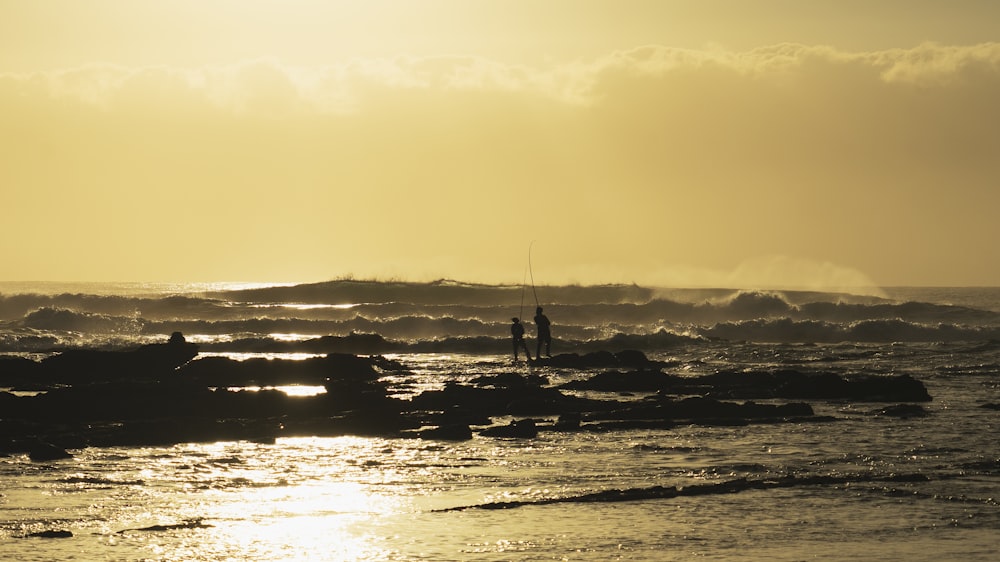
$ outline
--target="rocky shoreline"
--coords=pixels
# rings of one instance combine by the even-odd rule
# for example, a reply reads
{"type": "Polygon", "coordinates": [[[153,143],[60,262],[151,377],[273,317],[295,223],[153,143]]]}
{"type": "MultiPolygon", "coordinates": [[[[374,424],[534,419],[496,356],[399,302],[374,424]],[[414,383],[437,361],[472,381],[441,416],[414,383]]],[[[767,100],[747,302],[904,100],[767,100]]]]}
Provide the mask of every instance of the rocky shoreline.
{"type": "Polygon", "coordinates": [[[917,403],[931,400],[923,384],[907,375],[845,377],[788,370],[752,372],[725,371],[703,376],[683,376],[664,372],[664,367],[637,351],[566,354],[536,361],[533,366],[579,371],[579,380],[555,386],[542,374],[486,373],[467,383],[449,382],[439,390],[426,390],[408,399],[399,399],[382,379],[388,374],[406,374],[407,366],[381,356],[334,353],[304,360],[258,359],[240,361],[214,356],[199,357],[199,348],[176,333],[169,343],[148,345],[131,351],[71,350],[36,361],[10,356],[0,357],[0,387],[12,390],[0,393],[0,455],[28,454],[36,462],[70,457],[74,448],[120,446],[161,446],[179,443],[236,440],[271,442],[280,437],[353,435],[458,440],[474,437],[531,438],[544,431],[608,431],[639,428],[668,428],[679,424],[736,425],[759,423],[812,423],[836,421],[828,416],[816,416],[808,401],[886,402],[881,415],[923,415],[917,403]],[[325,386],[326,392],[311,396],[293,396],[266,387],[295,384],[325,386]]]}

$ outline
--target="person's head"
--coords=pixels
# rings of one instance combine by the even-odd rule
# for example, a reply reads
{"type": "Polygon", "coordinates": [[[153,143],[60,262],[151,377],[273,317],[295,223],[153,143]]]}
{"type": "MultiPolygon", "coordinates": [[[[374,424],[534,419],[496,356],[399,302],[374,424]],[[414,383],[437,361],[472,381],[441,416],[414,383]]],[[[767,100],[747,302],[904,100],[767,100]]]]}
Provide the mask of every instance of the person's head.
{"type": "Polygon", "coordinates": [[[536,308],[536,314],[542,314],[543,308],[539,306],[539,307],[536,308]]]}
{"type": "Polygon", "coordinates": [[[513,319],[512,317],[512,322],[516,324],[517,323],[519,323],[519,318],[515,317],[513,319]]]}

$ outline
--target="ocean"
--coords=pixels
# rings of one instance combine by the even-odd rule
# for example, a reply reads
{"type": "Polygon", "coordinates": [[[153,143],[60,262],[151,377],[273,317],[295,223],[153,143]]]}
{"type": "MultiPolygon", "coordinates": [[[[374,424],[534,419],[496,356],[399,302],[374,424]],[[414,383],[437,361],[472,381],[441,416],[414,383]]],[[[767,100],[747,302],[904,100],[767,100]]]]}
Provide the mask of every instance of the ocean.
{"type": "MultiPolygon", "coordinates": [[[[531,287],[461,283],[340,280],[314,284],[0,284],[0,355],[38,360],[79,348],[122,351],[164,342],[175,331],[199,347],[193,363],[214,358],[304,361],[338,352],[380,358],[402,367],[384,371],[380,381],[396,401],[411,401],[486,377],[533,377],[565,394],[629,405],[659,400],[649,389],[599,389],[574,385],[601,374],[620,380],[628,369],[513,361],[509,328],[512,316],[524,319],[533,356],[535,299],[552,322],[552,355],[640,351],[675,381],[700,381],[712,376],[867,377],[910,377],[924,385],[931,401],[904,401],[868,396],[741,399],[723,396],[710,384],[698,393],[737,403],[807,403],[815,415],[740,423],[699,420],[652,424],[585,423],[580,430],[561,431],[554,416],[533,417],[541,430],[533,437],[494,437],[474,423],[471,439],[359,434],[291,434],[268,440],[242,439],[74,448],[70,459],[38,461],[16,451],[0,457],[0,560],[838,560],[995,560],[1000,531],[1000,288],[887,288],[850,292],[651,288],[632,285],[531,287]]],[[[20,397],[47,392],[9,381],[0,371],[0,391],[20,397]]],[[[327,393],[321,384],[275,385],[291,397],[327,393]]],[[[529,416],[510,414],[484,420],[498,428],[529,416]]],[[[0,409],[0,428],[9,433],[13,424],[0,409]]]]}

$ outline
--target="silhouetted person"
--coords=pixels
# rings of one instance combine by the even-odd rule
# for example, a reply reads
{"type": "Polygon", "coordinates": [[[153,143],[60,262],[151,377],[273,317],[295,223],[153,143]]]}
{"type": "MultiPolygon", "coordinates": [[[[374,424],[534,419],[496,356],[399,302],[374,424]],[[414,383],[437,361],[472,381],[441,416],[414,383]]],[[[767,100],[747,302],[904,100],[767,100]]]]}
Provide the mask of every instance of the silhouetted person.
{"type": "Polygon", "coordinates": [[[518,353],[519,349],[523,349],[528,361],[531,361],[531,357],[525,342],[524,337],[525,330],[523,325],[520,322],[519,318],[513,317],[510,330],[512,337],[514,359],[518,360],[518,353]]]}
{"type": "Polygon", "coordinates": [[[543,310],[540,306],[536,308],[536,312],[534,319],[537,329],[537,342],[536,357],[541,357],[541,350],[544,342],[546,352],[546,356],[551,357],[550,349],[551,347],[551,333],[550,329],[551,321],[543,314],[543,310]]]}

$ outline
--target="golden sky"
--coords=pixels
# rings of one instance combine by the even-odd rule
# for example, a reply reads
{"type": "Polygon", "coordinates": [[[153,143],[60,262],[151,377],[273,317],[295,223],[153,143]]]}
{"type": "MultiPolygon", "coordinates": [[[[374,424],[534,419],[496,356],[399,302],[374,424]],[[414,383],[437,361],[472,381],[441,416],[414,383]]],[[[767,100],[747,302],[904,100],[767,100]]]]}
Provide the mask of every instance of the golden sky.
{"type": "Polygon", "coordinates": [[[615,282],[684,286],[842,287],[856,285],[1000,285],[1000,3],[990,1],[768,0],[395,0],[338,1],[320,0],[0,0],[0,213],[0,280],[315,281],[343,276],[521,283],[530,245],[537,284],[615,282]]]}

